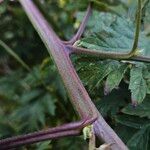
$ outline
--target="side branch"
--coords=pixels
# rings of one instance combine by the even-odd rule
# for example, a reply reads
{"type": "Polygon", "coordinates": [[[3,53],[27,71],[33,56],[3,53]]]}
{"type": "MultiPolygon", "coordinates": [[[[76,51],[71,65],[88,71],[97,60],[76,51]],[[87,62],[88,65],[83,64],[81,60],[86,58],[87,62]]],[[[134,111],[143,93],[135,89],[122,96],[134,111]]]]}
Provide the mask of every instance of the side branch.
{"type": "Polygon", "coordinates": [[[142,6],[141,2],[142,4],[141,0],[138,0],[138,5],[136,17],[136,23],[135,36],[133,46],[131,52],[130,51],[131,56],[137,55],[136,54],[136,52],[138,51],[137,47],[138,49],[138,44],[140,31],[141,27],[141,20],[142,12],[142,8],[141,4],[142,6]]]}
{"type": "Polygon", "coordinates": [[[133,60],[137,61],[150,62],[150,57],[145,56],[141,56],[137,54],[138,52],[138,44],[140,31],[141,23],[141,15],[142,11],[141,4],[141,0],[138,0],[138,5],[136,17],[136,26],[134,39],[133,46],[131,50],[132,51],[126,52],[128,53],[112,52],[106,52],[99,50],[93,50],[82,48],[80,48],[72,46],[68,46],[68,47],[70,51],[70,53],[83,54],[87,54],[93,56],[91,55],[96,56],[101,58],[110,59],[115,59],[122,60],[120,59],[129,60],[133,60]]]}
{"type": "Polygon", "coordinates": [[[81,128],[85,121],[84,119],[83,121],[77,122],[72,123],[63,125],[61,126],[52,128],[45,130],[35,132],[24,135],[18,136],[13,137],[0,140],[0,149],[2,150],[16,148],[16,147],[25,145],[30,144],[41,141],[47,140],[54,139],[67,136],[74,135],[79,135],[81,131],[81,128]]]}
{"type": "Polygon", "coordinates": [[[78,40],[79,40],[83,33],[89,18],[92,12],[91,4],[90,3],[87,9],[86,13],[83,19],[79,28],[77,32],[72,38],[70,41],[65,41],[62,43],[67,44],[69,45],[70,43],[71,45],[73,44],[78,40]]]}
{"type": "Polygon", "coordinates": [[[98,57],[102,59],[109,59],[124,60],[128,60],[139,61],[146,62],[150,62],[150,57],[144,56],[134,56],[129,58],[128,55],[129,57],[129,53],[112,52],[107,52],[100,50],[94,50],[83,48],[72,46],[67,46],[69,50],[70,54],[75,54],[79,55],[83,54],[87,55],[94,56],[98,57]]]}

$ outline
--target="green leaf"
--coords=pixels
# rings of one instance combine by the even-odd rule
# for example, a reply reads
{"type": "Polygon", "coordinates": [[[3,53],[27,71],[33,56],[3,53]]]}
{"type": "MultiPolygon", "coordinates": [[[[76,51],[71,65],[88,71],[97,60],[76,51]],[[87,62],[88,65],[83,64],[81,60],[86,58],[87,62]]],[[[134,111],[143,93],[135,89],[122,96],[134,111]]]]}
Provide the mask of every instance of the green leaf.
{"type": "Polygon", "coordinates": [[[129,149],[134,150],[149,150],[150,146],[150,141],[149,143],[150,139],[150,125],[146,126],[145,128],[143,128],[133,135],[133,137],[129,140],[127,144],[129,148],[129,149]]]}
{"type": "Polygon", "coordinates": [[[123,125],[127,125],[125,126],[131,127],[136,129],[140,129],[147,126],[148,125],[150,125],[150,120],[149,120],[146,118],[140,118],[139,120],[139,117],[128,115],[119,115],[115,117],[115,121],[118,123],[119,123],[123,125]]]}
{"type": "Polygon", "coordinates": [[[147,94],[150,94],[150,66],[146,65],[148,66],[143,70],[143,76],[146,82],[147,86],[147,94]]]}
{"type": "Polygon", "coordinates": [[[56,99],[49,94],[47,94],[43,97],[42,102],[43,102],[43,106],[45,107],[45,112],[48,112],[48,114],[54,116],[55,114],[56,104],[55,106],[56,99]]]}
{"type": "Polygon", "coordinates": [[[127,143],[132,136],[137,132],[137,129],[130,127],[117,123],[114,128],[114,131],[118,134],[116,135],[120,135],[118,136],[123,140],[126,145],[127,143]]]}
{"type": "MultiPolygon", "coordinates": [[[[85,37],[79,40],[77,47],[78,46],[83,47],[95,50],[103,51],[120,52],[128,52],[132,49],[134,38],[135,26],[133,22],[130,19],[118,17],[118,16],[107,13],[100,13],[95,11],[89,23],[88,24],[88,28],[85,33],[85,37]]],[[[150,56],[149,46],[150,40],[145,36],[143,32],[141,32],[139,40],[138,48],[140,49],[140,55],[143,55],[150,56]]]]}
{"type": "Polygon", "coordinates": [[[41,142],[37,144],[36,143],[37,147],[36,149],[39,150],[47,150],[52,149],[52,145],[50,145],[51,141],[44,141],[46,142],[41,142]]]}
{"type": "Polygon", "coordinates": [[[143,77],[143,68],[139,67],[132,67],[131,71],[130,72],[130,81],[129,88],[131,91],[132,102],[135,103],[141,103],[144,99],[146,95],[147,91],[147,87],[146,82],[143,77]]]}
{"type": "Polygon", "coordinates": [[[108,76],[106,82],[106,86],[108,91],[110,92],[119,85],[119,84],[124,76],[125,73],[128,67],[128,65],[126,64],[121,64],[118,69],[112,71],[108,76]]]}
{"type": "Polygon", "coordinates": [[[113,61],[107,60],[105,61],[92,62],[90,63],[86,62],[82,62],[82,63],[78,61],[77,60],[77,64],[76,64],[78,69],[77,69],[81,78],[86,86],[87,85],[88,85],[90,90],[94,90],[93,89],[100,86],[101,85],[101,81],[107,76],[111,73],[109,72],[111,72],[117,68],[118,68],[119,63],[117,61],[113,61]]]}
{"type": "Polygon", "coordinates": [[[150,79],[148,79],[147,82],[147,94],[150,94],[150,79]]]}
{"type": "Polygon", "coordinates": [[[32,89],[34,90],[26,91],[22,94],[21,98],[20,98],[22,103],[28,103],[38,98],[38,95],[39,97],[42,92],[41,90],[37,89],[32,89]]]}
{"type": "Polygon", "coordinates": [[[56,104],[55,106],[56,99],[49,94],[48,93],[43,95],[42,96],[40,92],[40,97],[39,94],[37,98],[33,97],[38,95],[34,94],[36,95],[31,95],[31,98],[30,96],[28,101],[28,98],[25,102],[27,103],[26,106],[23,100],[23,102],[19,108],[13,112],[11,116],[12,116],[13,120],[16,120],[23,123],[22,124],[22,126],[27,126],[28,124],[27,122],[28,122],[30,123],[29,130],[38,129],[40,124],[43,126],[45,125],[46,121],[47,114],[51,116],[54,116],[55,114],[56,104]],[[26,123],[21,121],[23,120],[28,120],[26,123]],[[27,102],[31,101],[30,102],[30,103],[27,102]],[[31,99],[32,98],[34,99],[31,99]]]}
{"type": "Polygon", "coordinates": [[[6,99],[13,100],[17,100],[19,96],[19,92],[21,91],[21,86],[20,81],[22,78],[23,74],[24,73],[20,70],[12,72],[10,74],[6,75],[5,76],[0,78],[0,96],[6,99]],[[15,81],[18,80],[18,82],[15,81]]]}
{"type": "Polygon", "coordinates": [[[144,0],[145,2],[144,1],[143,12],[143,19],[145,24],[146,24],[150,23],[150,1],[148,0],[144,0]]]}
{"type": "Polygon", "coordinates": [[[143,102],[144,103],[139,104],[138,106],[134,107],[130,104],[126,107],[123,109],[122,110],[123,113],[136,116],[143,117],[148,117],[150,120],[150,100],[149,102],[150,98],[150,97],[147,96],[143,102]]]}
{"type": "Polygon", "coordinates": [[[100,100],[96,102],[96,105],[98,109],[102,114],[105,118],[107,115],[110,116],[108,115],[112,116],[118,113],[122,107],[126,104],[125,100],[128,96],[128,91],[122,89],[118,89],[120,90],[113,91],[108,95],[104,97],[100,100]]]}

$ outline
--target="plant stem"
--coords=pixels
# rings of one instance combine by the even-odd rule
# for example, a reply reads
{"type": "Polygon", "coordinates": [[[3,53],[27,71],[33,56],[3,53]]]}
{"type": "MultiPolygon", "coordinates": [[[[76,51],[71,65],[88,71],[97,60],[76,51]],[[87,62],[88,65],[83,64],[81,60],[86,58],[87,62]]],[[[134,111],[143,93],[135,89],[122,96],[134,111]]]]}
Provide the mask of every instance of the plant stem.
{"type": "Polygon", "coordinates": [[[98,121],[95,127],[97,133],[95,134],[99,135],[99,139],[105,141],[105,143],[116,143],[113,145],[113,149],[118,150],[126,150],[127,148],[124,144],[115,133],[107,124],[92,102],[89,96],[77,74],[74,68],[70,59],[68,50],[66,46],[64,45],[51,28],[32,2],[31,0],[20,0],[21,3],[25,11],[33,25],[39,34],[42,40],[45,44],[49,53],[51,54],[54,61],[57,67],[65,86],[68,93],[70,97],[70,99],[74,107],[81,118],[87,118],[87,122],[84,123],[90,124],[96,119],[98,114],[98,121]]]}
{"type": "Polygon", "coordinates": [[[78,40],[79,40],[83,33],[89,18],[92,12],[91,5],[90,3],[87,9],[86,13],[83,19],[79,28],[77,32],[72,38],[70,41],[67,41],[63,43],[65,44],[73,44],[78,40]]]}
{"type": "Polygon", "coordinates": [[[138,47],[139,36],[141,27],[141,19],[142,13],[141,0],[138,0],[138,5],[136,17],[136,28],[135,32],[134,43],[131,51],[130,54],[131,57],[136,55],[137,50],[138,51],[137,47],[138,47]]]}
{"type": "Polygon", "coordinates": [[[77,75],[69,57],[69,54],[66,48],[62,43],[61,41],[54,32],[47,22],[43,17],[34,4],[29,0],[20,0],[21,3],[30,19],[30,20],[35,28],[39,34],[41,38],[46,46],[50,55],[52,55],[54,61],[57,67],[62,79],[64,83],[68,93],[81,118],[88,118],[89,114],[89,110],[91,110],[90,114],[91,112],[93,115],[92,109],[94,106],[89,97],[87,93],[77,75]],[[85,105],[88,105],[86,109],[85,106],[85,105]],[[88,108],[88,113],[87,111],[88,108]]]}
{"type": "Polygon", "coordinates": [[[129,53],[112,52],[107,52],[100,50],[94,50],[83,48],[73,46],[69,46],[69,45],[67,46],[69,51],[70,51],[70,54],[75,54],[79,55],[83,54],[93,56],[98,57],[102,59],[108,59],[123,60],[132,60],[137,61],[150,62],[150,57],[144,56],[134,56],[130,58],[128,57],[129,55],[129,53]]]}
{"type": "MultiPolygon", "coordinates": [[[[43,141],[53,139],[57,139],[62,137],[71,136],[79,135],[80,131],[78,130],[67,130],[69,131],[64,131],[53,133],[45,134],[40,136],[36,136],[31,138],[23,138],[22,136],[20,137],[15,137],[16,139],[13,138],[4,140],[0,143],[0,149],[2,150],[6,150],[18,147],[19,146],[27,145],[28,144],[32,144],[34,143],[43,141]]],[[[28,136],[27,134],[26,136],[28,136]]]]}
{"type": "MultiPolygon", "coordinates": [[[[138,50],[137,48],[138,46],[139,37],[141,25],[141,17],[142,11],[141,4],[141,0],[138,0],[138,5],[136,19],[136,25],[134,41],[133,46],[131,51],[126,53],[112,52],[106,52],[98,50],[93,50],[82,48],[80,48],[72,46],[68,46],[68,50],[69,48],[71,55],[72,53],[79,54],[86,54],[96,56],[101,58],[110,59],[116,59],[120,60],[122,59],[133,60],[137,61],[150,62],[150,57],[144,56],[139,56],[136,54],[138,50]]],[[[93,2],[97,2],[97,0],[93,0],[93,2]]]]}
{"type": "MultiPolygon", "coordinates": [[[[82,128],[88,125],[93,123],[95,121],[94,125],[95,133],[98,136],[99,140],[102,140],[109,144],[110,143],[116,143],[112,145],[112,150],[127,150],[127,148],[124,144],[116,134],[109,126],[105,121],[92,102],[89,96],[77,74],[73,66],[69,56],[69,52],[67,46],[63,44],[61,40],[60,40],[44,18],[31,0],[19,0],[33,25],[39,34],[42,40],[46,46],[48,51],[51,55],[57,67],[63,81],[66,89],[70,97],[70,99],[75,109],[79,115],[82,120],[85,120],[83,124],[81,124],[78,129],[77,127],[77,133],[82,128]]],[[[61,136],[61,132],[57,132],[59,137],[61,136]]],[[[66,130],[68,131],[68,136],[72,130],[66,130]]],[[[72,135],[76,134],[74,130],[72,135]]],[[[23,143],[25,142],[21,141],[19,141],[23,143]]],[[[39,138],[43,136],[38,137],[39,138]]],[[[66,135],[67,137],[67,132],[66,135]]]]}
{"type": "Polygon", "coordinates": [[[1,45],[8,54],[9,54],[23,66],[26,70],[30,72],[32,70],[30,68],[19,56],[9,47],[1,40],[0,41],[0,47],[1,45]]]}

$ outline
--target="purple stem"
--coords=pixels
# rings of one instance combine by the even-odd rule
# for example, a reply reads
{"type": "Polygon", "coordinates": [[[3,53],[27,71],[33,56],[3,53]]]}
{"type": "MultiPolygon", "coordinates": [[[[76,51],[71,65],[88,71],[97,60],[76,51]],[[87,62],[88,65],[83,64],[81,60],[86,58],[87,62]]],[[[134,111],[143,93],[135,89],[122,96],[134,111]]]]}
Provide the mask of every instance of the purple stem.
{"type": "Polygon", "coordinates": [[[70,54],[75,54],[79,55],[84,54],[92,56],[94,56],[104,59],[115,59],[122,60],[120,59],[127,60],[141,61],[144,62],[150,62],[150,57],[144,56],[134,56],[130,58],[128,58],[128,55],[129,53],[112,52],[110,52],[106,51],[108,52],[101,50],[94,50],[83,48],[73,46],[69,45],[66,47],[68,47],[70,54]]]}
{"type": "Polygon", "coordinates": [[[78,122],[74,122],[66,124],[63,125],[58,127],[50,128],[49,129],[36,132],[27,134],[26,135],[22,135],[13,137],[0,140],[0,149],[8,149],[24,145],[33,143],[50,139],[54,139],[60,137],[65,137],[67,134],[67,132],[69,136],[71,134],[69,133],[76,135],[81,133],[82,128],[94,121],[95,120],[92,120],[87,118],[84,120],[82,120],[78,122]]]}
{"type": "MultiPolygon", "coordinates": [[[[81,131],[81,128],[85,127],[86,125],[91,124],[95,121],[94,126],[95,133],[100,140],[102,140],[107,143],[115,143],[112,145],[112,149],[117,150],[127,150],[127,148],[124,144],[119,138],[116,134],[109,126],[105,121],[92,102],[87,92],[84,87],[75,70],[70,59],[69,54],[69,50],[67,46],[63,44],[61,40],[60,40],[39,11],[31,0],[19,0],[33,25],[39,34],[42,40],[46,46],[48,51],[51,55],[57,67],[66,89],[70,97],[70,99],[75,109],[79,115],[82,120],[85,120],[84,124],[82,124],[75,130],[62,130],[55,133],[56,135],[53,134],[53,133],[49,135],[43,134],[39,136],[34,136],[33,134],[33,139],[26,139],[16,140],[17,142],[22,144],[26,143],[31,143],[48,139],[65,136],[79,134],[79,131],[81,131]]],[[[74,126],[74,123],[72,123],[72,126],[74,126]]],[[[15,143],[13,146],[15,147],[15,143]]]]}
{"type": "MultiPolygon", "coordinates": [[[[80,134],[80,130],[67,130],[69,131],[64,131],[53,133],[45,134],[40,136],[36,136],[31,138],[24,138],[23,140],[23,137],[19,138],[21,137],[17,137],[13,138],[13,141],[12,138],[8,139],[6,139],[0,143],[0,150],[6,150],[18,147],[19,146],[21,146],[29,144],[33,144],[34,143],[43,141],[53,139],[57,139],[62,137],[79,135],[80,134]]],[[[29,135],[24,135],[27,136],[29,135]]]]}
{"type": "Polygon", "coordinates": [[[70,41],[64,41],[63,43],[68,45],[72,45],[73,44],[78,40],[79,40],[83,33],[89,18],[92,12],[91,5],[90,3],[87,9],[86,13],[83,19],[79,28],[77,32],[72,38],[70,41]]]}

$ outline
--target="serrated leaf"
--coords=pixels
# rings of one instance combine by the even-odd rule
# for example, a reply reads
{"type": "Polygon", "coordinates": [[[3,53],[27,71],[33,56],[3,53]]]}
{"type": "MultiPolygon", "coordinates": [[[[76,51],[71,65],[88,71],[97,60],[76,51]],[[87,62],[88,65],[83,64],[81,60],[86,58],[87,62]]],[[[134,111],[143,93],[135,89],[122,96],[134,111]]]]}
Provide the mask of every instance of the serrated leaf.
{"type": "Polygon", "coordinates": [[[51,141],[44,141],[46,142],[41,142],[37,144],[37,150],[47,150],[52,148],[51,144],[50,146],[51,141]]]}
{"type": "Polygon", "coordinates": [[[132,102],[139,103],[141,103],[144,99],[146,95],[147,91],[147,87],[146,82],[143,77],[143,71],[142,73],[143,69],[140,67],[132,67],[131,71],[130,72],[130,81],[129,88],[131,91],[132,102]]]}
{"type": "Polygon", "coordinates": [[[147,94],[150,94],[150,79],[148,79],[147,82],[147,94]]]}
{"type": "Polygon", "coordinates": [[[45,106],[45,111],[49,113],[47,114],[54,116],[55,114],[56,105],[55,104],[56,100],[53,96],[52,98],[50,94],[46,94],[43,98],[42,100],[43,102],[44,108],[45,106]]]}
{"type": "Polygon", "coordinates": [[[118,115],[120,116],[116,116],[115,119],[116,122],[126,126],[138,129],[140,129],[148,125],[150,125],[150,120],[149,120],[146,118],[140,118],[139,120],[139,117],[137,117],[129,115],[118,115]]]}
{"type": "Polygon", "coordinates": [[[121,64],[121,66],[119,66],[119,68],[111,72],[108,76],[106,81],[106,85],[107,89],[109,91],[108,94],[110,92],[119,85],[122,79],[123,78],[126,71],[128,67],[128,65],[126,64],[121,64]]]}
{"type": "Polygon", "coordinates": [[[137,131],[137,129],[132,128],[118,123],[118,124],[115,125],[114,130],[117,134],[118,136],[119,134],[119,137],[124,141],[125,145],[129,140],[137,131]]]}
{"type": "Polygon", "coordinates": [[[123,113],[136,116],[142,117],[146,117],[150,118],[150,100],[149,102],[150,98],[150,97],[145,97],[147,98],[143,101],[144,102],[138,105],[139,106],[134,107],[130,104],[122,110],[123,113]]]}
{"type": "Polygon", "coordinates": [[[20,98],[22,103],[28,103],[36,99],[37,99],[38,95],[39,97],[42,92],[41,90],[37,89],[32,89],[34,90],[27,91],[22,94],[21,98],[20,98]]]}
{"type": "Polygon", "coordinates": [[[112,61],[108,60],[106,61],[101,61],[88,63],[86,62],[78,63],[77,68],[79,68],[78,70],[79,74],[85,85],[88,85],[91,90],[95,88],[95,87],[99,87],[101,85],[101,81],[107,76],[108,76],[110,72],[111,72],[117,68],[119,64],[117,61],[112,61]]]}
{"type": "Polygon", "coordinates": [[[150,141],[149,143],[150,135],[150,125],[146,126],[145,128],[143,128],[133,135],[133,137],[129,140],[127,144],[129,148],[129,149],[134,150],[149,150],[150,146],[150,141]]]}
{"type": "Polygon", "coordinates": [[[108,115],[114,115],[118,112],[119,112],[122,107],[126,104],[124,100],[128,97],[128,91],[127,91],[120,89],[119,90],[113,91],[108,95],[104,97],[99,101],[97,101],[96,105],[98,109],[102,114],[104,117],[108,115]]]}
{"type": "MultiPolygon", "coordinates": [[[[91,21],[93,22],[89,22],[88,27],[89,27],[85,33],[85,37],[79,40],[81,41],[78,42],[78,46],[87,48],[95,50],[105,51],[118,52],[128,52],[132,49],[134,38],[135,26],[133,22],[129,19],[118,17],[118,16],[107,13],[104,13],[94,12],[91,21]]],[[[150,40],[141,32],[139,39],[139,41],[138,48],[141,50],[140,55],[143,55],[150,56],[149,46],[150,40]]]]}
{"type": "Polygon", "coordinates": [[[143,8],[143,19],[145,24],[146,24],[150,23],[150,1],[149,0],[145,0],[143,8]]]}
{"type": "Polygon", "coordinates": [[[47,114],[53,116],[55,113],[55,107],[56,109],[55,102],[56,102],[54,97],[53,97],[48,94],[44,94],[46,95],[42,95],[36,99],[36,100],[26,104],[26,105],[23,103],[21,103],[21,105],[18,109],[13,112],[11,116],[13,119],[14,120],[20,121],[25,120],[29,120],[26,122],[22,123],[22,127],[23,125],[26,126],[28,121],[29,123],[30,121],[30,130],[35,129],[35,128],[38,129],[39,127],[39,123],[43,125],[44,126],[46,122],[45,121],[47,114]]]}

